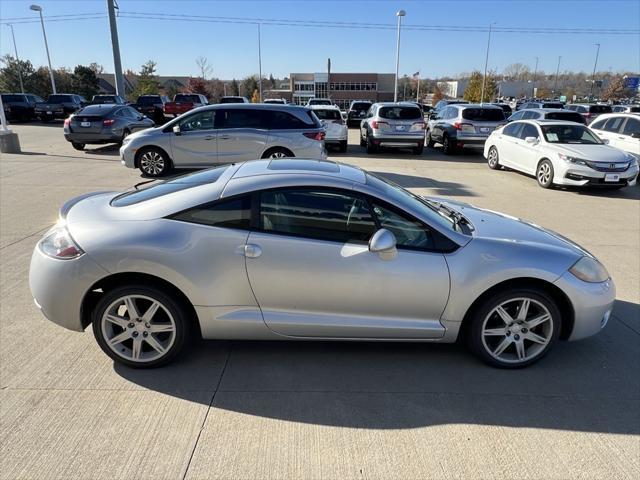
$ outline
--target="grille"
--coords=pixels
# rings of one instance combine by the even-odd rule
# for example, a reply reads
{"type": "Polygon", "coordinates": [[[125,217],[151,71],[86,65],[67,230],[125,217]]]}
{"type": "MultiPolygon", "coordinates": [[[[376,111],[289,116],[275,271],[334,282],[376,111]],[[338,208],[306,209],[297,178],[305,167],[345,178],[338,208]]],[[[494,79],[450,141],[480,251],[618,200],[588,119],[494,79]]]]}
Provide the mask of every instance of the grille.
{"type": "Polygon", "coordinates": [[[585,162],[589,167],[597,171],[604,172],[623,172],[627,170],[629,166],[629,163],[616,163],[594,162],[585,162]]]}

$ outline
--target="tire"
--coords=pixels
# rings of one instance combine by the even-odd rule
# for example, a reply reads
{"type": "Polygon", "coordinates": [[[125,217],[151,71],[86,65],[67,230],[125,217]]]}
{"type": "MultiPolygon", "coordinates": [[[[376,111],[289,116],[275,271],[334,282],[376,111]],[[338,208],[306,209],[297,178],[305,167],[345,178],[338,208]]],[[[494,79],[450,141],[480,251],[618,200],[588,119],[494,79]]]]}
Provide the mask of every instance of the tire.
{"type": "Polygon", "coordinates": [[[339,151],[343,153],[347,152],[347,141],[345,140],[346,141],[341,141],[339,145],[339,151]]]}
{"type": "Polygon", "coordinates": [[[538,361],[546,354],[558,338],[561,328],[561,316],[559,308],[553,298],[542,289],[526,288],[510,288],[489,298],[478,307],[469,319],[471,323],[465,332],[468,345],[471,351],[486,363],[494,367],[511,369],[525,367],[538,361]],[[529,302],[522,318],[519,316],[525,301],[529,302]],[[503,315],[497,312],[498,307],[502,307],[503,315]]]}
{"type": "Polygon", "coordinates": [[[143,175],[154,178],[160,177],[166,175],[171,169],[171,162],[165,152],[157,148],[152,147],[150,148],[142,149],[137,156],[137,165],[143,175]]]}
{"type": "Polygon", "coordinates": [[[421,155],[423,152],[424,148],[424,144],[422,144],[414,148],[413,149],[413,154],[417,155],[421,155]]]}
{"type": "Polygon", "coordinates": [[[374,145],[370,139],[369,135],[367,135],[366,140],[366,153],[369,154],[373,154],[377,153],[378,149],[377,146],[374,145]]]}
{"type": "Polygon", "coordinates": [[[456,149],[454,144],[451,141],[448,135],[445,134],[443,137],[443,153],[446,155],[453,155],[456,153],[456,149]]]}
{"type": "Polygon", "coordinates": [[[362,147],[366,147],[366,140],[362,138],[362,134],[360,131],[359,135],[360,139],[360,146],[362,147]]]}
{"type": "Polygon", "coordinates": [[[544,159],[540,161],[536,170],[536,178],[540,187],[547,189],[552,188],[553,185],[554,171],[552,163],[548,159],[544,159]]]}
{"type": "Polygon", "coordinates": [[[268,158],[276,159],[281,158],[292,158],[296,156],[293,153],[287,149],[280,147],[276,147],[265,151],[261,158],[265,159],[268,158]]]}
{"type": "Polygon", "coordinates": [[[84,150],[85,146],[85,144],[83,143],[72,142],[72,147],[77,150],[82,151],[84,150]]]}
{"type": "Polygon", "coordinates": [[[152,286],[130,285],[120,287],[106,293],[97,304],[92,313],[93,331],[98,344],[104,352],[116,362],[135,368],[154,368],[168,363],[182,351],[191,331],[191,324],[183,306],[162,290],[152,286]],[[130,314],[127,305],[132,303],[137,311],[130,314]],[[150,313],[151,307],[157,305],[156,309],[150,313]]]}
{"type": "Polygon", "coordinates": [[[491,146],[488,153],[487,161],[489,168],[493,169],[494,170],[499,170],[501,167],[499,163],[499,156],[497,148],[495,146],[491,146]]]}
{"type": "Polygon", "coordinates": [[[435,141],[433,141],[431,136],[431,132],[429,131],[427,134],[426,141],[428,149],[429,148],[433,148],[435,144],[435,141]]]}
{"type": "Polygon", "coordinates": [[[126,129],[123,132],[120,142],[119,141],[118,145],[122,146],[125,138],[130,135],[130,131],[126,129]]]}
{"type": "Polygon", "coordinates": [[[49,123],[50,119],[49,118],[45,116],[41,116],[40,119],[42,123],[49,123]]]}

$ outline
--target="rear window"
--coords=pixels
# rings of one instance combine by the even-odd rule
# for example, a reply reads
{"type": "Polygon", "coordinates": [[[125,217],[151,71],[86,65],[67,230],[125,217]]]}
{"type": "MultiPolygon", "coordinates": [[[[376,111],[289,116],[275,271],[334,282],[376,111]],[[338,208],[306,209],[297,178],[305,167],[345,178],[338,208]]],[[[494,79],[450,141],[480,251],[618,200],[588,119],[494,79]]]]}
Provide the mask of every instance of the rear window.
{"type": "Polygon", "coordinates": [[[542,108],[556,108],[560,109],[564,108],[564,105],[562,103],[556,102],[552,102],[554,103],[544,103],[542,104],[542,108]]]}
{"type": "Polygon", "coordinates": [[[504,111],[500,108],[464,108],[462,111],[462,118],[467,120],[474,121],[500,121],[505,119],[504,111]]]}
{"type": "Polygon", "coordinates": [[[116,103],[117,100],[115,96],[107,95],[98,95],[94,96],[92,101],[95,103],[101,102],[104,103],[116,103]]]}
{"type": "Polygon", "coordinates": [[[175,97],[175,101],[178,102],[185,102],[200,103],[200,97],[197,95],[181,94],[177,94],[175,97]]]}
{"type": "Polygon", "coordinates": [[[612,111],[612,107],[608,105],[593,105],[589,107],[589,113],[594,113],[598,114],[607,113],[611,113],[612,111]]]}
{"type": "Polygon", "coordinates": [[[378,114],[381,118],[396,120],[403,120],[422,119],[423,115],[421,109],[414,107],[403,107],[395,106],[393,107],[381,107],[378,114]]]}
{"type": "Polygon", "coordinates": [[[25,99],[23,95],[2,94],[1,96],[3,102],[25,102],[25,99]]]}
{"type": "Polygon", "coordinates": [[[629,112],[631,112],[635,113],[640,112],[640,106],[631,106],[633,107],[629,107],[629,112]]]}
{"type": "MultiPolygon", "coordinates": [[[[83,108],[77,113],[84,115],[104,115],[109,113],[113,111],[113,108],[109,107],[106,108],[100,105],[90,105],[83,108]]],[[[117,108],[119,107],[114,107],[117,108]]]]}
{"type": "Polygon", "coordinates": [[[371,104],[372,103],[366,102],[356,102],[358,103],[354,103],[351,107],[352,110],[367,110],[370,108],[371,104]]]}
{"type": "Polygon", "coordinates": [[[54,95],[50,95],[48,98],[48,102],[51,103],[73,102],[73,99],[71,95],[60,95],[56,94],[54,95]]]}
{"type": "Polygon", "coordinates": [[[550,112],[546,114],[546,119],[570,121],[580,123],[584,123],[584,117],[577,112],[569,111],[563,112],[550,112]]]}
{"type": "Polygon", "coordinates": [[[116,197],[111,201],[111,205],[115,207],[122,207],[136,204],[172,193],[194,187],[210,183],[215,183],[226,170],[228,165],[217,167],[194,173],[191,173],[177,177],[171,180],[157,183],[145,188],[124,193],[116,197]]]}
{"type": "Polygon", "coordinates": [[[151,105],[163,103],[160,97],[158,96],[140,96],[142,97],[138,97],[137,102],[138,105],[151,105]]]}
{"type": "Polygon", "coordinates": [[[341,115],[338,110],[330,109],[314,109],[313,111],[317,117],[321,120],[341,120],[341,115]]]}
{"type": "Polygon", "coordinates": [[[319,100],[315,99],[317,100],[311,100],[307,103],[310,105],[331,105],[331,101],[329,100],[319,100]]]}
{"type": "Polygon", "coordinates": [[[265,111],[269,124],[269,128],[278,130],[318,128],[320,127],[319,121],[312,111],[307,111],[308,114],[306,118],[302,115],[302,119],[288,112],[274,110],[276,111],[265,111]]]}
{"type": "Polygon", "coordinates": [[[224,104],[231,103],[244,103],[244,99],[241,97],[223,97],[222,99],[221,97],[220,103],[224,104]]]}

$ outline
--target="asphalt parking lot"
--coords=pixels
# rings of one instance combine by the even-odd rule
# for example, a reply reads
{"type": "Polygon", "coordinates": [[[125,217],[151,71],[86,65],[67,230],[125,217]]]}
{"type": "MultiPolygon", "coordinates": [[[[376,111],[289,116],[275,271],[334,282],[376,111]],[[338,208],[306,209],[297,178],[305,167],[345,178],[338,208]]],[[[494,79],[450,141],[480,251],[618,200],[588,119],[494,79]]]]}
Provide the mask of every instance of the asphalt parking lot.
{"type": "Polygon", "coordinates": [[[640,186],[614,191],[542,190],[531,177],[508,171],[491,171],[477,153],[450,157],[428,148],[421,157],[398,151],[367,156],[358,145],[357,132],[352,130],[347,154],[330,153],[330,157],[378,172],[418,193],[453,198],[528,219],[570,237],[599,257],[617,282],[618,300],[611,322],[601,334],[581,342],[561,343],[541,362],[521,371],[502,371],[482,365],[459,345],[249,342],[202,341],[178,361],[160,370],[138,371],[115,365],[99,348],[90,332],[71,333],[45,320],[33,304],[27,280],[31,251],[43,232],[55,221],[59,206],[70,197],[91,191],[126,189],[141,181],[139,172],[121,167],[116,147],[90,146],[87,152],[77,152],[62,138],[61,123],[16,125],[24,154],[3,154],[0,163],[0,477],[6,479],[120,479],[188,479],[311,478],[315,479],[502,478],[640,478],[640,186]]]}

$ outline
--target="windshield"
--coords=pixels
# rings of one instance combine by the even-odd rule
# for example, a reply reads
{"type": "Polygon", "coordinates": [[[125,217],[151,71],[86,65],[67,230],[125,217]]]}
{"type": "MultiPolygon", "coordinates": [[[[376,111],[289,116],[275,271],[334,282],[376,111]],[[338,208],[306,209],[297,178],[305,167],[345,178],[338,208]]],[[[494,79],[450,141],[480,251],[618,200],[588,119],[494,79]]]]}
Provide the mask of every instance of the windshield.
{"type": "Polygon", "coordinates": [[[464,108],[462,111],[462,118],[467,120],[476,121],[501,121],[505,119],[504,112],[501,108],[464,108]]]}
{"type": "Polygon", "coordinates": [[[576,125],[561,124],[557,125],[541,126],[542,131],[547,142],[551,143],[566,144],[602,144],[602,142],[587,128],[581,125],[576,125]]]}
{"type": "Polygon", "coordinates": [[[95,97],[94,95],[92,102],[95,103],[116,103],[116,100],[117,101],[115,96],[107,95],[96,95],[95,97]]]}
{"type": "Polygon", "coordinates": [[[401,205],[408,204],[413,206],[422,211],[427,210],[428,217],[444,229],[458,231],[453,217],[444,210],[440,210],[437,203],[416,195],[391,181],[366,171],[366,183],[381,191],[390,198],[401,205]]]}
{"type": "Polygon", "coordinates": [[[608,113],[612,112],[612,107],[608,105],[593,105],[589,107],[589,112],[592,113],[597,113],[599,114],[604,113],[608,113]]]}
{"type": "Polygon", "coordinates": [[[313,111],[318,118],[322,120],[341,120],[341,115],[338,110],[330,109],[314,109],[313,111]]]}
{"type": "Polygon", "coordinates": [[[542,106],[542,108],[556,108],[560,109],[564,108],[564,104],[560,103],[543,103],[542,106]]]}
{"type": "Polygon", "coordinates": [[[179,102],[186,102],[199,103],[201,98],[197,95],[181,94],[177,94],[174,101],[179,102]]]}
{"type": "Polygon", "coordinates": [[[364,102],[357,102],[359,103],[354,103],[351,107],[352,110],[367,110],[370,108],[371,104],[372,103],[364,102]]]}
{"type": "Polygon", "coordinates": [[[565,111],[563,112],[550,112],[546,114],[546,119],[560,120],[571,121],[579,123],[584,123],[584,118],[579,113],[571,111],[565,111]]]}
{"type": "Polygon", "coordinates": [[[138,97],[137,104],[140,105],[151,105],[163,103],[160,97],[154,96],[140,96],[142,97],[138,97]]]}
{"type": "Polygon", "coordinates": [[[73,102],[71,95],[60,95],[54,94],[56,95],[50,95],[48,98],[48,102],[51,103],[73,102]]]}
{"type": "Polygon", "coordinates": [[[395,107],[381,107],[378,114],[382,118],[396,120],[405,120],[422,119],[423,115],[422,111],[417,107],[395,107]]]}

